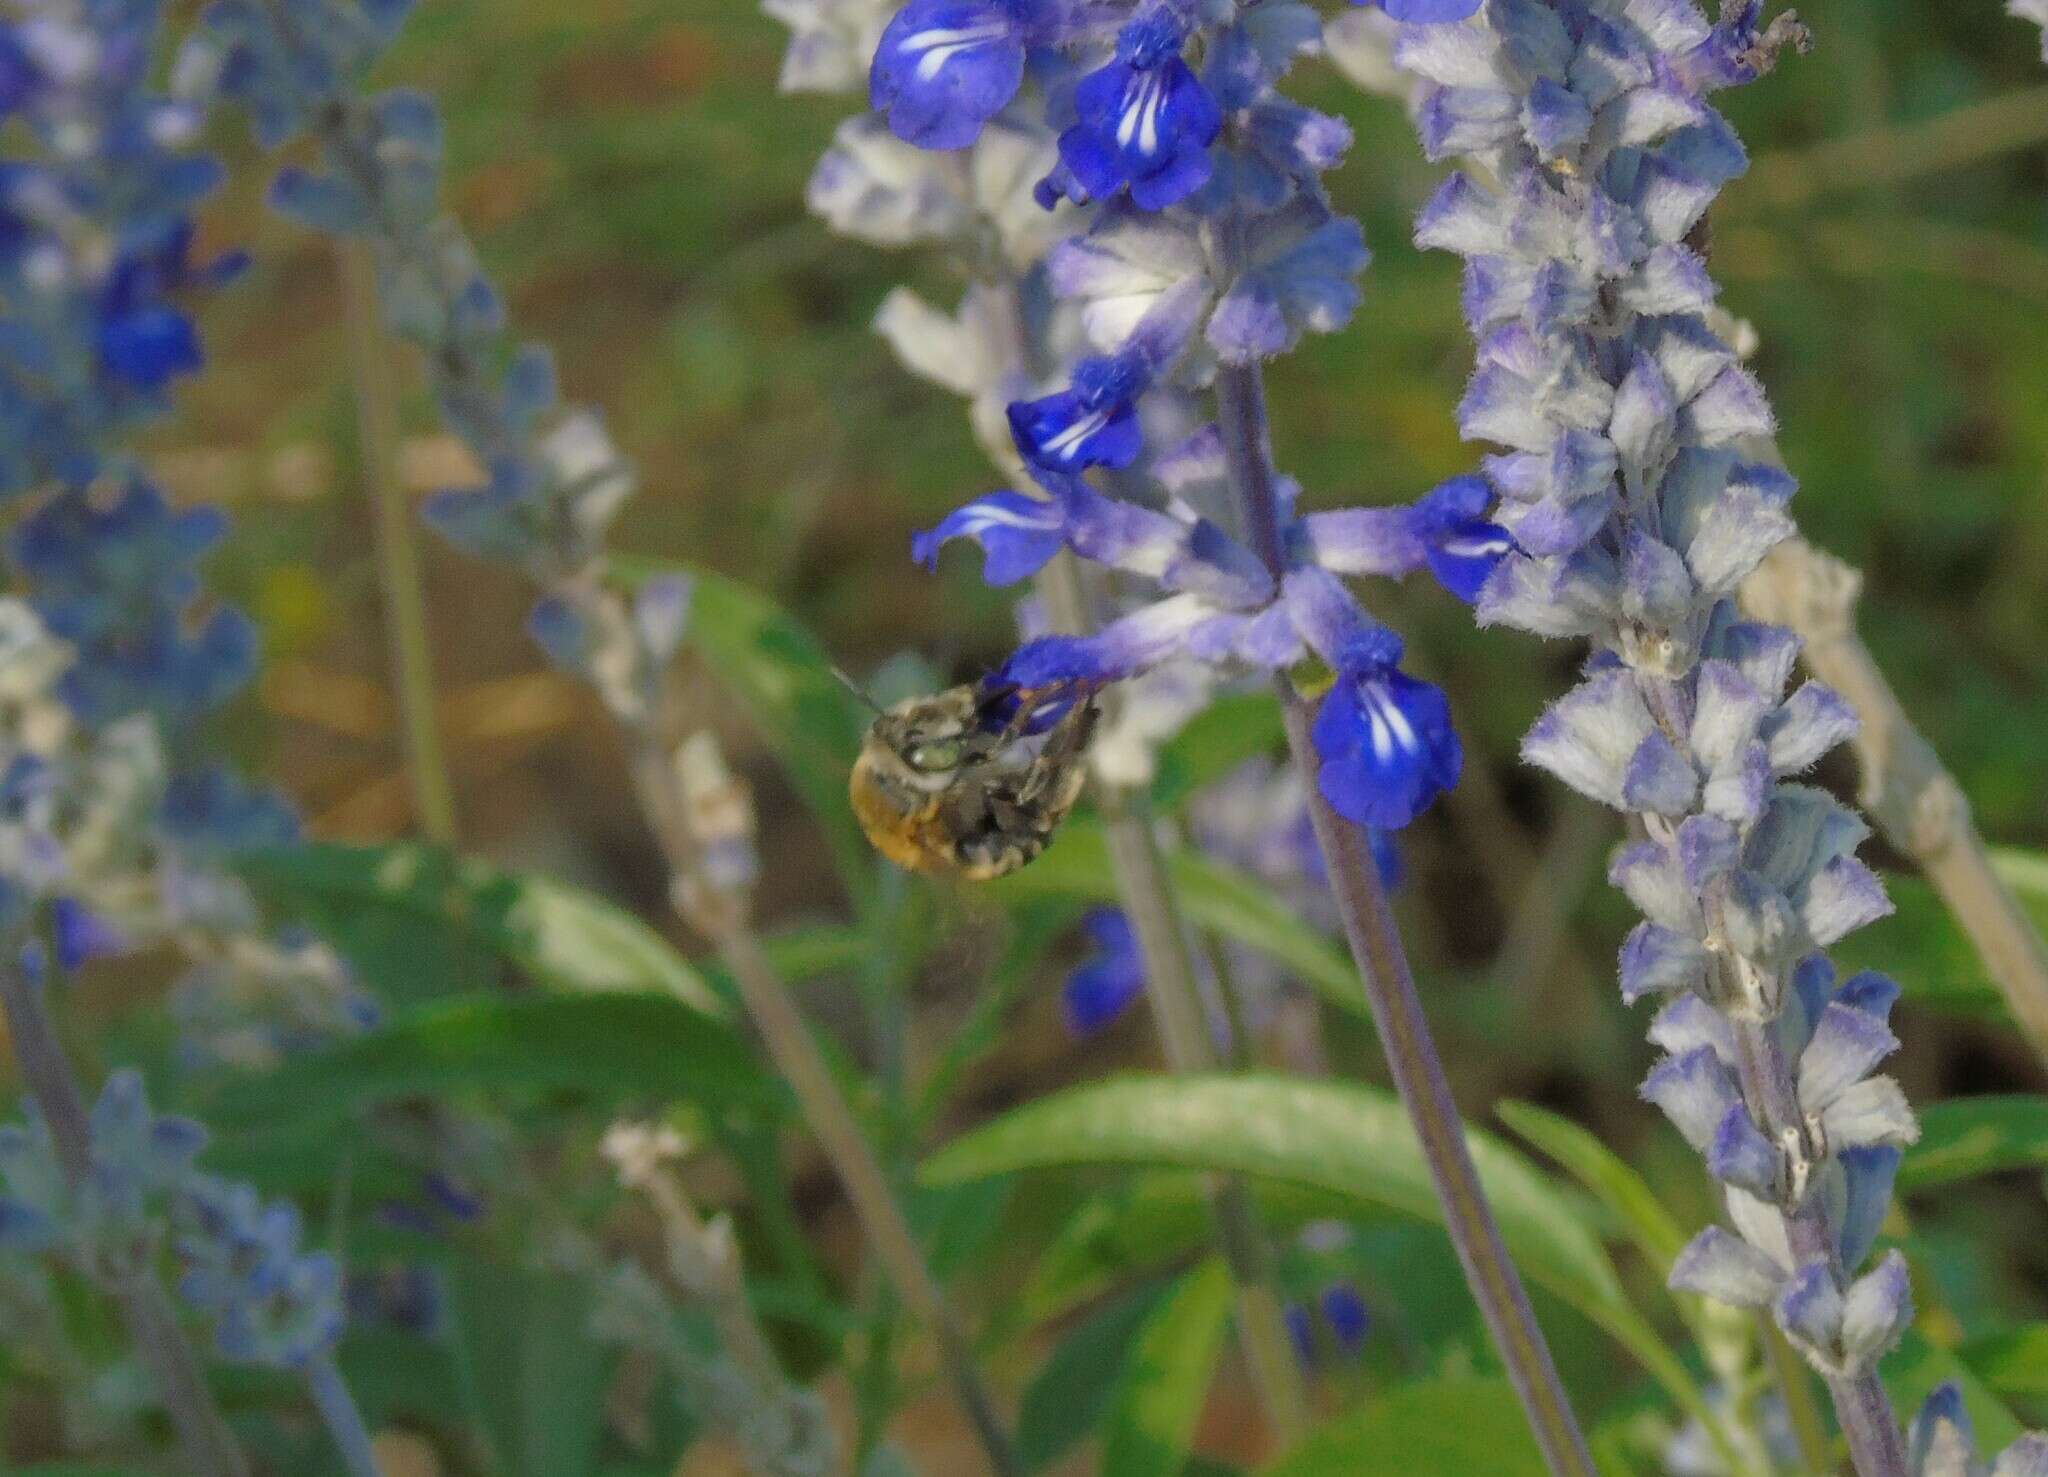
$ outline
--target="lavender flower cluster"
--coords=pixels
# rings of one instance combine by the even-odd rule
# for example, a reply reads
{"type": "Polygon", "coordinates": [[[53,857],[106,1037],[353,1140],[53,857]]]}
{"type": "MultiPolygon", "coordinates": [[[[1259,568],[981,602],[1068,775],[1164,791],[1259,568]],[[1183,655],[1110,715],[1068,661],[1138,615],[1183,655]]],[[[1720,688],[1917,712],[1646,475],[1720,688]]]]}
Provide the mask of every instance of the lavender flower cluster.
{"type": "Polygon", "coordinates": [[[1459,415],[1465,437],[1503,447],[1483,467],[1491,515],[1515,544],[1477,593],[1479,620],[1593,643],[1580,685],[1548,710],[1525,740],[1524,756],[1581,792],[1637,819],[1643,837],[1618,854],[1611,876],[1645,914],[1620,955],[1623,997],[1666,1001],[1649,1032],[1664,1054],[1643,1085],[1721,1181],[1733,1230],[1709,1228],[1679,1258],[1674,1286],[1764,1310],[1830,1382],[1864,1470],[1897,1470],[1882,1454],[1900,1439],[1873,1374],[1912,1316],[1904,1257],[1894,1250],[1865,1272],[1915,1120],[1896,1083],[1875,1070],[1899,1046],[1887,1023],[1899,987],[1877,973],[1840,978],[1824,950],[1889,909],[1879,880],[1853,853],[1869,830],[1857,815],[1797,777],[1855,730],[1855,715],[1838,695],[1812,681],[1787,694],[1800,644],[1791,632],[1743,620],[1734,591],[1775,543],[1791,535],[1792,479],[1763,454],[1774,425],[1762,390],[1715,328],[1715,292],[1698,234],[1709,205],[1746,164],[1741,142],[1707,100],[1716,90],[1750,81],[1804,35],[1788,16],[1766,25],[1755,0],[1727,4],[1712,22],[1689,0],[1490,0],[1470,25],[1402,28],[1394,60],[1425,83],[1414,112],[1428,154],[1471,158],[1422,212],[1416,240],[1466,258],[1464,308],[1480,360],[1459,415]]]}
{"type": "MultiPolygon", "coordinates": [[[[1048,636],[1027,643],[992,681],[1044,691],[1128,679],[1170,662],[1271,672],[1316,655],[1336,674],[1316,725],[1323,791],[1353,820],[1387,829],[1406,825],[1457,778],[1463,757],[1441,691],[1401,671],[1402,641],[1362,610],[1343,577],[1428,570],[1470,599],[1509,543],[1482,515],[1483,485],[1464,481],[1411,506],[1296,515],[1287,483],[1277,568],[1228,531],[1231,482],[1218,429],[1197,424],[1196,407],[1219,370],[1252,365],[1349,321],[1368,256],[1358,224],[1333,213],[1320,181],[1349,148],[1349,127],[1290,100],[1278,88],[1297,57],[1320,47],[1321,21],[1305,4],[1066,6],[1010,0],[914,0],[886,19],[874,4],[813,0],[770,7],[794,29],[783,85],[830,90],[847,87],[867,46],[870,114],[848,120],[811,182],[811,204],[841,229],[874,242],[943,242],[977,277],[953,317],[899,291],[885,303],[877,324],[910,366],[970,397],[990,452],[1030,481],[968,503],[915,541],[914,556],[929,565],[954,537],[980,544],[991,584],[1027,579],[1064,548],[1123,575],[1148,596],[1092,637],[1048,636]]],[[[1395,0],[1387,9],[1418,24],[1468,16],[1476,0],[1395,0]]]]}
{"type": "Polygon", "coordinates": [[[189,1119],[153,1112],[138,1073],[124,1069],[109,1076],[90,1115],[90,1170],[75,1182],[64,1169],[48,1128],[32,1107],[24,1124],[0,1125],[0,1253],[61,1259],[89,1280],[113,1288],[127,1275],[151,1267],[167,1242],[181,1268],[180,1296],[212,1320],[219,1353],[233,1361],[301,1371],[331,1351],[344,1326],[339,1268],[331,1255],[301,1249],[301,1220],[289,1203],[264,1201],[252,1188],[200,1171],[194,1166],[207,1138],[202,1127],[189,1119]]]}
{"type": "Polygon", "coordinates": [[[561,406],[551,356],[543,345],[511,343],[500,296],[481,270],[471,241],[441,205],[443,158],[439,113],[430,97],[404,88],[364,97],[359,84],[411,10],[406,0],[218,0],[186,51],[185,63],[252,119],[260,143],[273,150],[310,136],[320,147],[317,167],[286,166],[275,177],[269,198],[277,211],[315,230],[368,242],[375,257],[381,301],[390,326],[421,349],[444,420],[469,446],[483,472],[480,484],[451,487],[429,498],[427,520],[454,545],[477,557],[520,567],[545,589],[532,614],[531,631],[553,661],[591,680],[614,711],[635,719],[648,712],[656,676],[683,639],[688,589],[680,579],[650,579],[630,603],[605,586],[604,535],[636,481],[594,411],[561,406]]]}
{"type": "MultiPolygon", "coordinates": [[[[10,929],[47,928],[61,968],[175,933],[209,962],[261,927],[253,899],[218,866],[226,850],[293,839],[297,824],[284,802],[199,752],[197,726],[247,684],[256,664],[255,628],[241,613],[204,591],[199,565],[227,530],[218,508],[174,507],[123,442],[168,411],[170,389],[204,362],[188,300],[233,279],[245,261],[239,252],[195,263],[193,211],[222,179],[219,162],[195,148],[210,96],[190,67],[177,67],[169,94],[152,87],[163,16],[146,0],[96,4],[49,0],[0,25],[0,117],[25,143],[0,174],[0,292],[6,303],[0,358],[0,498],[24,504],[5,549],[21,595],[0,603],[0,831],[0,922],[10,929]]],[[[321,982],[339,1032],[360,1028],[369,1006],[330,956],[321,982]]]]}

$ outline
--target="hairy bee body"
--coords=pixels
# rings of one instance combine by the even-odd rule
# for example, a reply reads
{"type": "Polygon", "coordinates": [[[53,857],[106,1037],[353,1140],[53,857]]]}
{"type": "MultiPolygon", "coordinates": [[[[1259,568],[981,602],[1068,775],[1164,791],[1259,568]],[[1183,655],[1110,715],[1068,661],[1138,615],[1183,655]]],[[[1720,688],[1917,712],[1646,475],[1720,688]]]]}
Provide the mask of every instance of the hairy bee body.
{"type": "Polygon", "coordinates": [[[848,782],[852,809],[873,846],[891,861],[911,871],[983,881],[1013,873],[1040,855],[1078,800],[1085,783],[1085,754],[1098,714],[1092,699],[1076,700],[1054,726],[1039,753],[1019,762],[1008,762],[1018,726],[989,728],[987,696],[971,685],[907,701],[876,717],[848,782]]]}

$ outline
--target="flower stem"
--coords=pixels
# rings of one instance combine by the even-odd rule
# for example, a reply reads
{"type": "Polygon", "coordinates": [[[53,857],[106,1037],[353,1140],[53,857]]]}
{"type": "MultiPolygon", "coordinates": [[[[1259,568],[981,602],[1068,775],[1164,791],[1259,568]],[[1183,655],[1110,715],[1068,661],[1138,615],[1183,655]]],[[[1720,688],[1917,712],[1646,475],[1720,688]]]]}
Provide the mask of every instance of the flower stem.
{"type": "Polygon", "coordinates": [[[1023,1470],[992,1395],[980,1376],[973,1346],[926,1261],[889,1182],[787,986],[763,952],[741,906],[704,890],[682,795],[663,746],[645,725],[640,725],[634,769],[636,786],[672,873],[672,899],[685,920],[710,939],[736,983],[745,1008],[843,1188],[872,1250],[908,1305],[934,1330],[945,1375],[974,1429],[990,1470],[1002,1477],[1022,1477],[1023,1470]]]}
{"type": "Polygon", "coordinates": [[[369,1432],[352,1394],[330,1355],[322,1355],[306,1371],[307,1387],[315,1406],[341,1454],[350,1477],[382,1477],[369,1432]]]}
{"type": "MultiPolygon", "coordinates": [[[[1400,937],[1363,830],[1329,807],[1315,781],[1318,763],[1311,737],[1311,709],[1284,673],[1274,678],[1291,751],[1306,780],[1312,823],[1395,1085],[1425,1154],[1453,1247],[1549,1468],[1556,1477],[1594,1477],[1596,1469],[1518,1274],[1510,1259],[1470,1155],[1460,1117],[1424,1015],[1400,937]]],[[[1263,383],[1257,366],[1220,369],[1216,387],[1225,450],[1251,545],[1277,577],[1285,566],[1269,445],[1263,383]]]]}
{"type": "MultiPolygon", "coordinates": [[[[1217,1065],[1198,990],[1187,933],[1148,820],[1122,790],[1098,784],[1097,801],[1102,812],[1119,899],[1136,936],[1144,968],[1146,991],[1168,1066],[1176,1074],[1207,1072],[1217,1065]]],[[[1307,1397],[1274,1278],[1271,1255],[1245,1181],[1232,1175],[1215,1180],[1210,1198],[1219,1247],[1231,1271],[1236,1290],[1238,1331],[1264,1412],[1283,1450],[1306,1436],[1310,1423],[1307,1397]]],[[[1074,561],[1063,551],[1042,574],[1040,588],[1055,627],[1078,633],[1092,627],[1074,561]]]]}
{"type": "Polygon", "coordinates": [[[378,568],[392,660],[406,776],[419,829],[427,839],[447,846],[457,839],[457,817],[439,726],[435,684],[417,541],[412,519],[395,467],[398,427],[395,382],[383,330],[374,262],[368,245],[344,238],[336,246],[355,395],[362,479],[375,512],[378,568]]]}
{"type": "MultiPolygon", "coordinates": [[[[153,1269],[145,1266],[123,1274],[112,1290],[140,1359],[149,1371],[172,1422],[187,1468],[210,1477],[247,1477],[248,1465],[206,1384],[202,1368],[153,1269]]],[[[75,1188],[91,1171],[90,1119],[82,1092],[47,1011],[42,992],[13,961],[11,948],[8,963],[0,967],[0,999],[13,1049],[27,1087],[44,1120],[64,1176],[75,1188]]]]}

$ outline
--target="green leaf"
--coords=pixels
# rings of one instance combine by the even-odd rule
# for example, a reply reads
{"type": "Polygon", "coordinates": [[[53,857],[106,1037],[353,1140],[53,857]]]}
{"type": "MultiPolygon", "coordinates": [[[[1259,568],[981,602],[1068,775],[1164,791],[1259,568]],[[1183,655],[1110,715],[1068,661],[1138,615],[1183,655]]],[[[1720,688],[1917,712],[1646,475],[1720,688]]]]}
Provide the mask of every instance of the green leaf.
{"type": "Polygon", "coordinates": [[[1221,780],[1248,759],[1274,751],[1286,741],[1278,701],[1271,690],[1227,695],[1214,700],[1169,742],[1159,755],[1152,802],[1160,811],[1170,811],[1190,792],[1221,780]]]}
{"type": "Polygon", "coordinates": [[[1460,1378],[1435,1380],[1409,1385],[1322,1427],[1296,1449],[1265,1469],[1262,1477],[1474,1477],[1543,1477],[1547,1470],[1511,1387],[1505,1381],[1460,1378]]]}
{"type": "Polygon", "coordinates": [[[1531,1104],[1509,1101],[1498,1104],[1495,1112],[1507,1125],[1558,1163],[1611,1211],[1660,1275],[1667,1272],[1689,1239],[1643,1178],[1588,1131],[1566,1119],[1531,1104]]]}
{"type": "MultiPolygon", "coordinates": [[[[1097,1164],[1167,1166],[1264,1176],[1329,1191],[1361,1203],[1433,1221],[1441,1218],[1428,1168],[1402,1108],[1392,1094],[1359,1084],[1252,1075],[1125,1076],[1069,1089],[1028,1104],[954,1140],[925,1162],[924,1176],[940,1184],[1033,1168],[1097,1164]]],[[[1516,1152],[1487,1134],[1468,1131],[1468,1142],[1508,1244],[1525,1273],[1579,1307],[1609,1313],[1625,1303],[1611,1263],[1567,1196],[1516,1152]]]]}
{"type": "MultiPolygon", "coordinates": [[[[1297,911],[1263,883],[1192,850],[1175,849],[1165,857],[1167,871],[1184,914],[1198,928],[1213,931],[1266,955],[1343,1008],[1363,1016],[1367,1009],[1359,975],[1347,952],[1333,938],[1304,923],[1297,911]]],[[[1119,898],[1103,827],[1091,817],[1069,821],[1047,852],[1031,865],[986,887],[997,898],[1065,896],[1112,904],[1119,898]]]]}
{"type": "Polygon", "coordinates": [[[1020,1405],[1016,1433],[1017,1455],[1028,1472],[1054,1464],[1101,1423],[1116,1391],[1119,1372],[1126,1367],[1133,1343],[1168,1290],[1164,1282],[1147,1283],[1109,1301],[1076,1324],[1061,1337],[1026,1390],[1020,1405]]]}
{"type": "Polygon", "coordinates": [[[1182,1277],[1147,1318],[1132,1343],[1104,1430],[1101,1469],[1118,1477],[1177,1477],[1187,1459],[1229,1321],[1233,1289],[1229,1272],[1221,1260],[1212,1258],[1182,1277]]]}
{"type": "Polygon", "coordinates": [[[2003,1397],[2027,1400],[2048,1399],[2048,1323],[2036,1323],[1969,1341],[1958,1352],[1959,1359],[1994,1392],[2003,1397]]]}
{"type": "MultiPolygon", "coordinates": [[[[1212,1197],[1201,1176],[1170,1169],[1144,1174],[1129,1185],[1089,1199],[1064,1223],[1040,1257],[1018,1300],[1017,1315],[1033,1324],[1061,1316],[1138,1275],[1151,1273],[1209,1244],[1215,1227],[1212,1197]]],[[[1280,1238],[1315,1221],[1359,1217],[1362,1208],[1355,1196],[1273,1180],[1250,1182],[1261,1226],[1280,1238]]]]}
{"type": "Polygon", "coordinates": [[[594,1469],[613,1357],[589,1334],[592,1288],[585,1279],[465,1259],[452,1268],[450,1309],[458,1378],[471,1418],[482,1428],[494,1452],[501,1477],[581,1477],[594,1469]]]}
{"type": "Polygon", "coordinates": [[[762,1071],[752,1050],[732,1029],[666,996],[642,994],[472,997],[416,1007],[361,1037],[328,1049],[293,1057],[271,1073],[231,1078],[204,1109],[208,1121],[224,1134],[252,1127],[275,1133],[284,1124],[310,1119],[331,1120],[391,1099],[472,1089],[532,1091],[574,1089],[607,1099],[636,1095],[687,1100],[718,1108],[774,1108],[783,1104],[781,1085],[762,1071]]]}
{"type": "Polygon", "coordinates": [[[364,972],[388,999],[415,1001],[495,984],[496,966],[482,971],[477,960],[502,960],[538,983],[557,989],[594,992],[640,990],[668,993],[698,1009],[723,1014],[726,1008],[697,972],[649,925],[601,898],[553,879],[512,872],[418,842],[383,846],[314,845],[246,853],[236,858],[238,871],[279,911],[303,918],[364,972]],[[440,967],[456,969],[455,977],[442,981],[419,978],[440,967]]]}
{"type": "Polygon", "coordinates": [[[2014,1095],[1964,1098],[1933,1104],[1920,1110],[1921,1138],[1906,1151],[1897,1182],[1902,1191],[1919,1191],[1993,1173],[2048,1166],[2048,1097],[2014,1095]]]}
{"type": "Polygon", "coordinates": [[[827,652],[808,630],[766,595],[742,583],[698,566],[645,559],[615,560],[615,568],[630,581],[665,572],[686,574],[693,584],[688,644],[738,700],[824,832],[845,882],[864,893],[874,868],[873,856],[852,815],[845,788],[866,724],[854,698],[835,675],[827,652]]]}
{"type": "MultiPolygon", "coordinates": [[[[1030,1103],[951,1142],[925,1163],[924,1176],[939,1183],[1029,1169],[1096,1164],[1167,1166],[1270,1177],[1343,1197],[1352,1208],[1393,1210],[1422,1220],[1442,1220],[1428,1168],[1400,1104],[1391,1095],[1365,1085],[1249,1075],[1167,1077],[1128,1076],[1074,1088],[1030,1103]]],[[[1467,1129],[1468,1144],[1507,1246],[1525,1276],[1565,1300],[1624,1345],[1688,1413],[1708,1415],[1695,1379],[1626,1297],[1576,1192],[1568,1193],[1496,1138],[1467,1129]]]]}
{"type": "Polygon", "coordinates": [[[1955,1382],[1960,1388],[1982,1452],[2000,1452],[2023,1432],[2019,1421],[1990,1388],[1952,1352],[1930,1344],[1918,1330],[1908,1328],[1898,1348],[1882,1364],[1882,1374],[1902,1421],[1909,1422],[1932,1391],[1943,1383],[1955,1382]]]}

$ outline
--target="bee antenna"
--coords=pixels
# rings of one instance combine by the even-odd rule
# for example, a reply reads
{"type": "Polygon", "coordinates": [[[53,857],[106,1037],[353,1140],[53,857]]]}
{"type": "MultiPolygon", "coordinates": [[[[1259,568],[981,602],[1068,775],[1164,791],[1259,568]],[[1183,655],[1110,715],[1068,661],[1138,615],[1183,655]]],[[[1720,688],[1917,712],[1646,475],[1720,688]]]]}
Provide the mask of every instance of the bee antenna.
{"type": "Polygon", "coordinates": [[[834,677],[865,706],[878,715],[882,715],[884,711],[874,700],[865,689],[856,682],[841,668],[834,663],[829,669],[834,677]]]}

